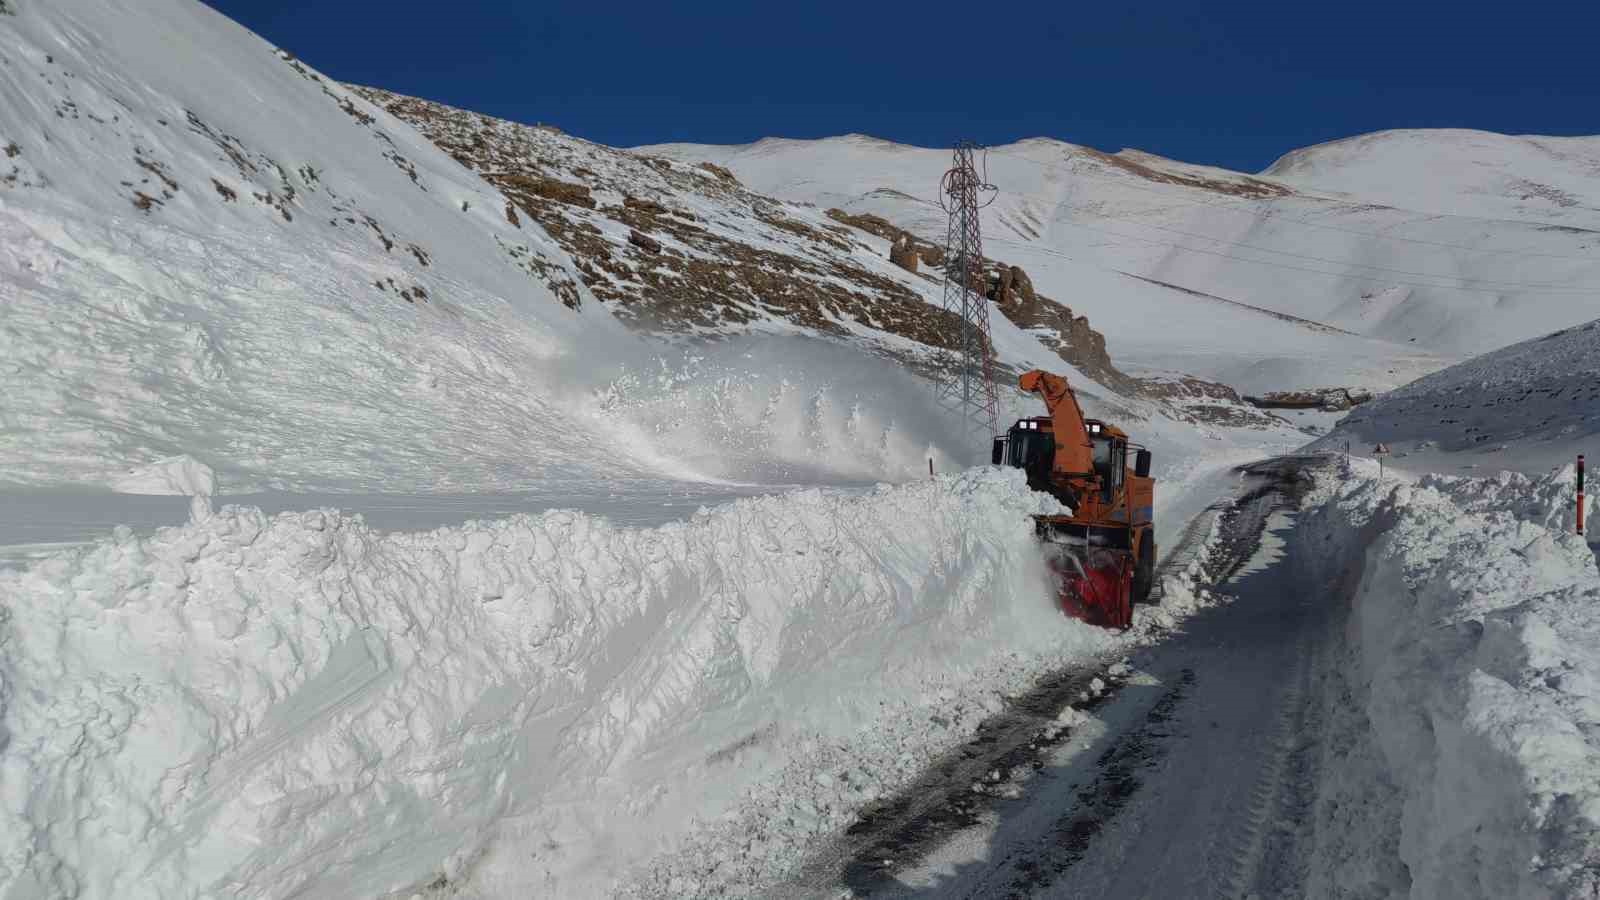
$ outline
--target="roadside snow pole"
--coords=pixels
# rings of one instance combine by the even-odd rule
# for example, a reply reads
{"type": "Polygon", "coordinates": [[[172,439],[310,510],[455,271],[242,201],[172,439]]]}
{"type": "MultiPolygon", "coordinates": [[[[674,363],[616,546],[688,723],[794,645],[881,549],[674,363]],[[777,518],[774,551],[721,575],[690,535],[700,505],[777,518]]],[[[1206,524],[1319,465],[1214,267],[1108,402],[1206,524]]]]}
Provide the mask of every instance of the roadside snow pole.
{"type": "Polygon", "coordinates": [[[1584,487],[1585,471],[1584,454],[1578,454],[1577,462],[1576,534],[1584,535],[1584,487]]]}
{"type": "Polygon", "coordinates": [[[934,476],[934,472],[933,461],[931,456],[928,461],[929,474],[931,480],[934,476]]]}

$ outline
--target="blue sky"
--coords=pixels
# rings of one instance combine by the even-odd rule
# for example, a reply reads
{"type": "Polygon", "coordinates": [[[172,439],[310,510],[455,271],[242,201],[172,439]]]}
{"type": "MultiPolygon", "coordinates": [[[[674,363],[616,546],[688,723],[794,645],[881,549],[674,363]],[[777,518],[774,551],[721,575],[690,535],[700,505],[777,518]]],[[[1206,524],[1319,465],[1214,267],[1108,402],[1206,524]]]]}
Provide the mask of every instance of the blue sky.
{"type": "Polygon", "coordinates": [[[673,141],[741,144],[764,136],[811,137],[860,132],[916,145],[945,146],[961,137],[992,145],[1044,135],[1109,150],[1132,147],[1184,160],[1255,171],[1294,147],[1389,127],[1471,127],[1511,133],[1600,134],[1600,3],[1584,0],[1499,3],[1345,0],[1312,4],[1150,0],[1140,3],[984,3],[961,7],[936,3],[674,3],[367,0],[207,0],[212,6],[331,75],[520,121],[552,123],[575,135],[617,146],[673,141]]]}

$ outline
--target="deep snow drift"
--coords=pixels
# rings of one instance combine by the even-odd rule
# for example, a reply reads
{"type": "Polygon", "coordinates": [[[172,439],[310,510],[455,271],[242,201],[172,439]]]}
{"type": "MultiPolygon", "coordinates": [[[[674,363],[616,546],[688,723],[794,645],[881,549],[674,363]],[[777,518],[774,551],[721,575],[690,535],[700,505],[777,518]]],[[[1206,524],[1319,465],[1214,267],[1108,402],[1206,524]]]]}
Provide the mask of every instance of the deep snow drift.
{"type": "MultiPolygon", "coordinates": [[[[981,471],[849,498],[814,492],[745,500],[657,529],[625,529],[576,513],[554,512],[415,534],[379,535],[329,510],[275,516],[233,507],[143,540],[130,535],[0,575],[0,595],[31,600],[9,605],[3,624],[5,732],[0,878],[8,896],[286,896],[305,888],[324,896],[366,896],[462,878],[491,837],[514,848],[510,863],[488,868],[489,886],[591,893],[698,813],[716,813],[758,775],[803,754],[806,741],[847,739],[904,707],[926,705],[1006,657],[1093,648],[1105,639],[1049,609],[1026,515],[1050,503],[1011,472],[981,471]]],[[[907,769],[923,758],[916,734],[904,735],[907,769]]]]}
{"type": "MultiPolygon", "coordinates": [[[[1600,624],[1600,580],[1592,551],[1573,530],[1575,477],[1572,466],[1537,479],[1511,473],[1480,479],[1429,475],[1416,482],[1378,481],[1375,463],[1356,461],[1357,478],[1325,481],[1314,494],[1297,536],[1301,561],[1333,597],[1349,597],[1352,699],[1370,725],[1372,753],[1325,751],[1316,870],[1324,880],[1312,890],[1332,895],[1485,898],[1590,897],[1600,884],[1600,624]]],[[[1337,743],[1362,745],[1366,735],[1342,734],[1337,743]]]]}
{"type": "Polygon", "coordinates": [[[625,528],[574,512],[551,512],[413,534],[381,535],[331,509],[275,516],[233,506],[142,539],[123,529],[113,541],[53,556],[21,571],[0,570],[0,595],[20,599],[0,622],[6,734],[0,883],[9,896],[201,897],[223,889],[241,896],[368,896],[438,883],[469,896],[597,896],[629,883],[687,896],[700,886],[680,856],[640,870],[658,852],[717,853],[721,884],[757,884],[801,860],[810,839],[905,781],[1042,672],[1153,636],[1211,600],[1184,568],[1172,575],[1161,610],[1141,609],[1134,632],[1124,637],[1064,619],[1053,607],[1027,514],[1054,508],[1014,471],[982,469],[855,496],[812,491],[738,501],[659,528],[625,528]],[[719,816],[748,817],[732,837],[719,816]]]}

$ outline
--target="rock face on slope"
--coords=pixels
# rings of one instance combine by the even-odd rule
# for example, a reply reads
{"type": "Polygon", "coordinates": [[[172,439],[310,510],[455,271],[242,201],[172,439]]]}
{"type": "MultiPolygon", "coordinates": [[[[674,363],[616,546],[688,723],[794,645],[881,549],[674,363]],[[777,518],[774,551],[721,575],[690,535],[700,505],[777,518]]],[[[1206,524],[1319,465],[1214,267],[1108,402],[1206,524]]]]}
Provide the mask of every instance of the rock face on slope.
{"type": "MultiPolygon", "coordinates": [[[[879,216],[871,214],[851,214],[839,209],[829,209],[826,214],[835,221],[880,237],[891,242],[893,248],[898,248],[903,258],[895,263],[911,271],[916,271],[915,259],[932,269],[943,265],[944,257],[943,248],[922,239],[879,216]]],[[[890,261],[896,261],[892,253],[890,261]]]]}
{"type": "Polygon", "coordinates": [[[1108,353],[1104,336],[1090,327],[1087,317],[1073,314],[1071,309],[1036,292],[1028,275],[1021,267],[990,261],[986,270],[986,294],[1000,312],[1018,326],[1034,332],[1040,341],[1053,350],[1063,359],[1097,381],[1122,393],[1130,394],[1139,391],[1137,382],[1116,368],[1108,353]]]}
{"type": "MultiPolygon", "coordinates": [[[[1037,293],[1027,273],[1020,267],[985,259],[983,292],[1002,314],[1019,327],[1034,332],[1038,340],[1080,371],[1103,384],[1125,394],[1136,393],[1140,385],[1115,367],[1108,353],[1104,336],[1090,327],[1086,317],[1074,315],[1071,309],[1037,293]]],[[[933,270],[944,264],[944,250],[874,214],[850,214],[838,209],[829,209],[826,214],[835,220],[891,241],[890,260],[908,271],[917,272],[919,260],[933,270]]]]}
{"type": "MultiPolygon", "coordinates": [[[[858,239],[846,228],[809,209],[748,192],[727,169],[643,156],[586,142],[546,128],[527,126],[373,88],[351,87],[367,99],[411,124],[456,160],[495,185],[513,202],[505,212],[509,221],[533,220],[571,256],[586,290],[632,327],[650,332],[715,334],[743,331],[762,321],[776,321],[833,337],[891,335],[942,348],[954,330],[954,318],[928,303],[923,282],[893,275],[894,269],[864,265],[857,259],[858,239]]],[[[563,296],[570,306],[579,305],[577,290],[563,296]]]]}
{"type": "Polygon", "coordinates": [[[1250,396],[1243,398],[1256,407],[1268,409],[1319,409],[1327,411],[1344,411],[1371,400],[1374,394],[1370,391],[1360,388],[1324,388],[1308,390],[1267,392],[1259,396],[1250,396]]]}
{"type": "MultiPolygon", "coordinates": [[[[728,170],[710,163],[691,164],[607,148],[539,127],[522,125],[378,89],[352,86],[352,90],[413,126],[467,168],[475,170],[513,200],[506,217],[515,223],[528,216],[550,234],[575,262],[585,288],[633,327],[651,331],[706,333],[741,331],[763,320],[778,320],[826,335],[868,337],[881,332],[933,348],[947,348],[958,323],[940,307],[943,249],[880,217],[831,209],[820,215],[807,206],[774,200],[745,190],[728,170]],[[865,248],[856,230],[890,242],[883,259],[900,270],[863,265],[858,253],[865,248]]],[[[1103,337],[1071,310],[1037,293],[1025,271],[987,260],[985,293],[1003,315],[1083,373],[1120,393],[1136,393],[1138,384],[1113,366],[1103,337]]],[[[575,288],[562,296],[571,306],[580,303],[575,288]]]]}

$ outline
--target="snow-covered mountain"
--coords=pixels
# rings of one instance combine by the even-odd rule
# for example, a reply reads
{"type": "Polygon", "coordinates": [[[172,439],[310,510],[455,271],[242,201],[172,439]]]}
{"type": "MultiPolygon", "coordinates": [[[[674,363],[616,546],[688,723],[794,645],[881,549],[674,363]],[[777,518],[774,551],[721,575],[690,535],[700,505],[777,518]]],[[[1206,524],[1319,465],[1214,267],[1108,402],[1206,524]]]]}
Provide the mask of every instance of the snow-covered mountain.
{"type": "Polygon", "coordinates": [[[1262,175],[1306,191],[1347,195],[1352,199],[1394,205],[1443,215],[1544,223],[1581,230],[1600,230],[1600,137],[1512,136],[1466,129],[1386,130],[1295,150],[1275,161],[1262,175]]]}
{"type": "MultiPolygon", "coordinates": [[[[975,454],[969,437],[944,423],[906,369],[927,369],[949,330],[937,271],[910,272],[889,262],[889,241],[807,207],[754,193],[718,168],[648,158],[422,101],[337,84],[196,2],[138,4],[71,0],[13,4],[0,23],[0,148],[0,268],[6,309],[0,387],[9,397],[0,434],[0,483],[151,485],[182,455],[215,470],[227,489],[484,490],[561,480],[749,474],[694,437],[692,461],[665,453],[659,407],[685,401],[687,379],[743,387],[711,411],[743,451],[754,443],[802,468],[855,478],[896,477],[975,454]],[[802,336],[841,345],[858,358],[796,376],[773,350],[760,371],[723,363],[663,359],[662,336],[802,336]],[[815,398],[838,380],[858,385],[818,406],[815,398]],[[589,447],[619,448],[599,464],[589,447]]],[[[1103,339],[1081,315],[1032,291],[994,316],[995,351],[1007,371],[1045,365],[1101,379],[1111,399],[1142,393],[1106,358],[1103,339]]],[[[1156,397],[1134,414],[1192,418],[1195,406],[1223,409],[1222,419],[1269,423],[1210,386],[1191,396],[1156,397]]]]}
{"type": "MultiPolygon", "coordinates": [[[[1179,368],[1231,384],[1247,393],[1321,385],[1389,389],[1441,365],[1441,359],[1474,354],[1600,315],[1600,235],[1586,198],[1600,190],[1591,139],[1533,139],[1427,131],[1371,136],[1295,152],[1258,177],[1189,165],[1134,151],[1110,154],[1054,140],[1036,138],[989,151],[986,177],[999,189],[984,218],[987,251],[1026,267],[1041,291],[1082,312],[1106,335],[1113,356],[1132,370],[1179,368]],[[1461,202],[1441,209],[1443,196],[1460,196],[1461,202]],[[1506,202],[1479,202],[1490,193],[1506,202]]],[[[881,216],[928,238],[943,234],[936,190],[949,153],[854,135],[813,141],[769,139],[742,146],[668,145],[641,148],[639,152],[724,165],[750,186],[777,196],[881,216]]]]}

